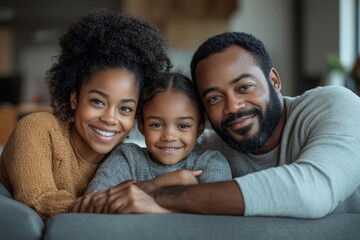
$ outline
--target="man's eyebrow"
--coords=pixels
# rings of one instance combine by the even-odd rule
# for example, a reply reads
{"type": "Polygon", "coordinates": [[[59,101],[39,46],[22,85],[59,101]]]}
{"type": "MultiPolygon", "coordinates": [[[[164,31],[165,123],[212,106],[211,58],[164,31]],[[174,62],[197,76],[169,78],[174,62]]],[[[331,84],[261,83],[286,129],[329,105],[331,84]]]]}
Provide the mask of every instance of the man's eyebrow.
{"type": "MultiPolygon", "coordinates": [[[[251,74],[245,73],[246,74],[242,74],[235,78],[229,82],[229,85],[232,85],[237,83],[241,80],[245,78],[251,78],[255,77],[251,74]]],[[[206,94],[208,94],[210,92],[218,90],[218,88],[216,87],[208,87],[210,88],[206,88],[201,94],[202,98],[204,98],[206,94]]]]}
{"type": "Polygon", "coordinates": [[[251,74],[247,73],[243,74],[242,74],[229,82],[229,85],[231,85],[235,84],[241,80],[245,78],[253,78],[255,77],[251,74]]]}
{"type": "MultiPolygon", "coordinates": [[[[109,95],[103,92],[96,89],[92,89],[87,93],[96,93],[100,95],[105,98],[109,98],[109,95]]],[[[124,103],[129,102],[134,102],[136,105],[136,101],[133,99],[122,99],[120,102],[124,103]]]]}

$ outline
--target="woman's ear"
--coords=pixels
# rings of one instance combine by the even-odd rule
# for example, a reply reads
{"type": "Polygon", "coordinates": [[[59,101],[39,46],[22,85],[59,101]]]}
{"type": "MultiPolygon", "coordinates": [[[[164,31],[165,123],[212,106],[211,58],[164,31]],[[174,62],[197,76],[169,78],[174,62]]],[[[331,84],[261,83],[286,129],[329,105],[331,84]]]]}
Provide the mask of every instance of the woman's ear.
{"type": "Polygon", "coordinates": [[[138,130],[142,133],[140,134],[144,135],[144,126],[143,122],[139,117],[137,120],[138,130]]]}
{"type": "Polygon", "coordinates": [[[71,109],[74,110],[76,109],[77,103],[77,93],[74,91],[73,90],[70,96],[71,109]]]}

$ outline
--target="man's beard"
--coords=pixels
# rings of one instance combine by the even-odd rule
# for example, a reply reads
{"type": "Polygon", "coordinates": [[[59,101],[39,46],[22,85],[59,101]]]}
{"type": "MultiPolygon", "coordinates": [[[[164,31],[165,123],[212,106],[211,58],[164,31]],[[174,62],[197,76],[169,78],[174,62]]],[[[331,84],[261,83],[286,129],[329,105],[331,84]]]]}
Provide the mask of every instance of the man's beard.
{"type": "Polygon", "coordinates": [[[213,128],[220,137],[231,147],[238,151],[245,153],[254,153],[265,144],[272,134],[280,120],[282,108],[280,100],[279,100],[275,91],[269,83],[270,87],[270,101],[266,108],[265,115],[260,109],[256,108],[251,110],[243,111],[239,111],[231,115],[225,119],[221,123],[221,129],[216,127],[210,122],[213,128]],[[244,127],[236,130],[236,133],[245,137],[245,140],[236,140],[230,133],[228,129],[229,124],[239,118],[245,116],[257,116],[259,120],[259,128],[258,133],[251,137],[248,136],[252,128],[253,124],[244,127]]]}

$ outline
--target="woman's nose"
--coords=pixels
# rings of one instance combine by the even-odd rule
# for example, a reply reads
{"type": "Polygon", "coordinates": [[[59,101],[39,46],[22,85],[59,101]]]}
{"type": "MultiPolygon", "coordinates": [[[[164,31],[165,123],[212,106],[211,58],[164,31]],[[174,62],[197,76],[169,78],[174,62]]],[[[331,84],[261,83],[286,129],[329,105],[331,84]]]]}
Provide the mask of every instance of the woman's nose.
{"type": "Polygon", "coordinates": [[[104,122],[109,125],[115,125],[117,120],[116,117],[115,111],[111,109],[106,109],[100,117],[100,120],[104,122]]]}

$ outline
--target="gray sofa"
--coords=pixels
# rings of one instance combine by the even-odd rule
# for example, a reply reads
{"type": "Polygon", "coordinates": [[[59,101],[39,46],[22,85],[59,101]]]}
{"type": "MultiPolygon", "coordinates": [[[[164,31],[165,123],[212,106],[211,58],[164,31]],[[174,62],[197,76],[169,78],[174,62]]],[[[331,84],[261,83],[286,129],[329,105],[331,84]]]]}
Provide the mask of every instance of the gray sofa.
{"type": "Polygon", "coordinates": [[[314,220],[286,218],[252,217],[228,216],[201,215],[193,214],[144,214],[122,215],[88,214],[67,213],[55,216],[44,222],[40,218],[32,209],[23,204],[5,196],[0,196],[0,239],[8,240],[17,239],[44,239],[48,240],[59,239],[84,239],[88,240],[95,239],[169,239],[223,239],[307,239],[330,240],[360,239],[360,214],[334,213],[320,219],[314,220]]]}

